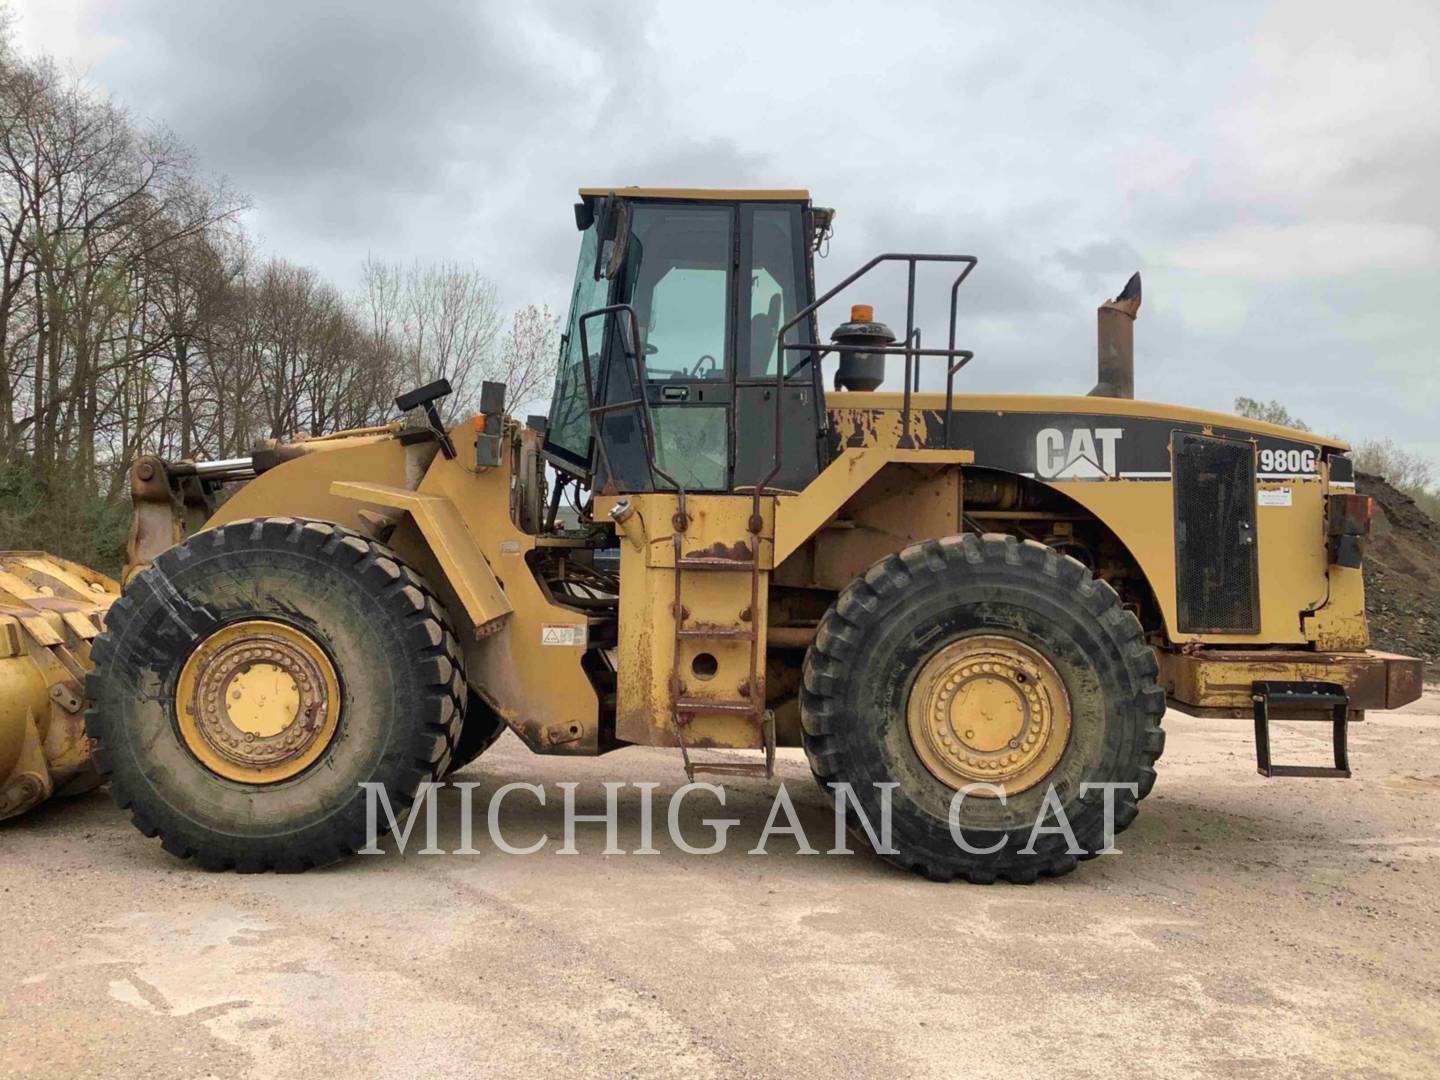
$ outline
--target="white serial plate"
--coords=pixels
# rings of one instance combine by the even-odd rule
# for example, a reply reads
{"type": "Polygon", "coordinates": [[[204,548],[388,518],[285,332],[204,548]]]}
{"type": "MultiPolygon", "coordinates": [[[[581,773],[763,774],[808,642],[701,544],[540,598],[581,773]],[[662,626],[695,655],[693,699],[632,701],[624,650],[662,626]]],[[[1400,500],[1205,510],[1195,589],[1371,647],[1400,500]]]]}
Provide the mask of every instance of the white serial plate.
{"type": "Polygon", "coordinates": [[[1289,486],[1275,489],[1261,489],[1258,493],[1258,505],[1273,507],[1292,507],[1292,493],[1289,486]]]}

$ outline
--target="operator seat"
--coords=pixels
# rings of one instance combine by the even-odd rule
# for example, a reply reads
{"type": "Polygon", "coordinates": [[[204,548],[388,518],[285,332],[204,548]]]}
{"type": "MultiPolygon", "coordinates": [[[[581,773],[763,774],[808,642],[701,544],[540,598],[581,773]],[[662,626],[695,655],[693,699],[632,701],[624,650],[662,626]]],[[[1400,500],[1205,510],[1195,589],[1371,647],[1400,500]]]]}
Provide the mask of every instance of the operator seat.
{"type": "Polygon", "coordinates": [[[750,327],[750,368],[744,373],[750,376],[761,376],[767,373],[767,362],[775,345],[775,339],[782,319],[782,296],[778,292],[771,299],[767,313],[758,313],[752,317],[750,327]]]}

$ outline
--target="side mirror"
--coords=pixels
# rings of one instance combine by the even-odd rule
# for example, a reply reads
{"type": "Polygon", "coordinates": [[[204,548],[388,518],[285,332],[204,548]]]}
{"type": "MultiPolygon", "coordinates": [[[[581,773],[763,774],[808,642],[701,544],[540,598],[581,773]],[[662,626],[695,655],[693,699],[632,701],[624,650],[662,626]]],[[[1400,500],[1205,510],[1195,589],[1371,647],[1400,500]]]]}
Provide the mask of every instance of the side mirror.
{"type": "Polygon", "coordinates": [[[429,406],[433,408],[434,402],[452,393],[452,387],[447,379],[443,378],[404,393],[395,398],[395,405],[402,413],[409,412],[414,409],[429,406]]]}
{"type": "Polygon", "coordinates": [[[599,242],[597,246],[594,273],[595,280],[614,278],[623,266],[630,236],[630,210],[629,203],[612,194],[605,197],[598,206],[596,213],[599,242]]]}
{"type": "Polygon", "coordinates": [[[456,457],[455,448],[441,421],[436,402],[453,392],[451,385],[445,377],[402,394],[395,398],[396,407],[403,413],[408,413],[418,408],[424,411],[429,431],[438,441],[445,456],[451,459],[456,457]]]}

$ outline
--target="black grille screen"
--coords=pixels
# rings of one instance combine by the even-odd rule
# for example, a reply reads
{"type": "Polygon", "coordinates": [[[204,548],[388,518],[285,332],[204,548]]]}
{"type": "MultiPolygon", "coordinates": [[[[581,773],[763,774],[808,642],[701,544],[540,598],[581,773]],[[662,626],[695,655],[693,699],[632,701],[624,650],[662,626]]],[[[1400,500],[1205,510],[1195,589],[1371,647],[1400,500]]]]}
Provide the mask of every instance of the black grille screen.
{"type": "Polygon", "coordinates": [[[1177,596],[1179,630],[1186,632],[1255,632],[1259,630],[1257,584],[1258,572],[1255,521],[1255,457],[1252,443],[1188,434],[1176,434],[1174,446],[1174,491],[1176,516],[1177,596]]]}

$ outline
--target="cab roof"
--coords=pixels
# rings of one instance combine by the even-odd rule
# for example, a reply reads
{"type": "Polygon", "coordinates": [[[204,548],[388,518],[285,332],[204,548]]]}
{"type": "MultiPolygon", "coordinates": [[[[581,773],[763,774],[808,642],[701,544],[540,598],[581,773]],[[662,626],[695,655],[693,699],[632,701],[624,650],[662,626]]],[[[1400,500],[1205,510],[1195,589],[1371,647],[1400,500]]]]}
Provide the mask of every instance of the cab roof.
{"type": "Polygon", "coordinates": [[[633,186],[620,187],[592,187],[579,189],[580,198],[588,200],[612,194],[625,198],[665,199],[691,201],[719,201],[810,202],[810,193],[804,189],[716,189],[694,188],[652,188],[633,186]]]}

